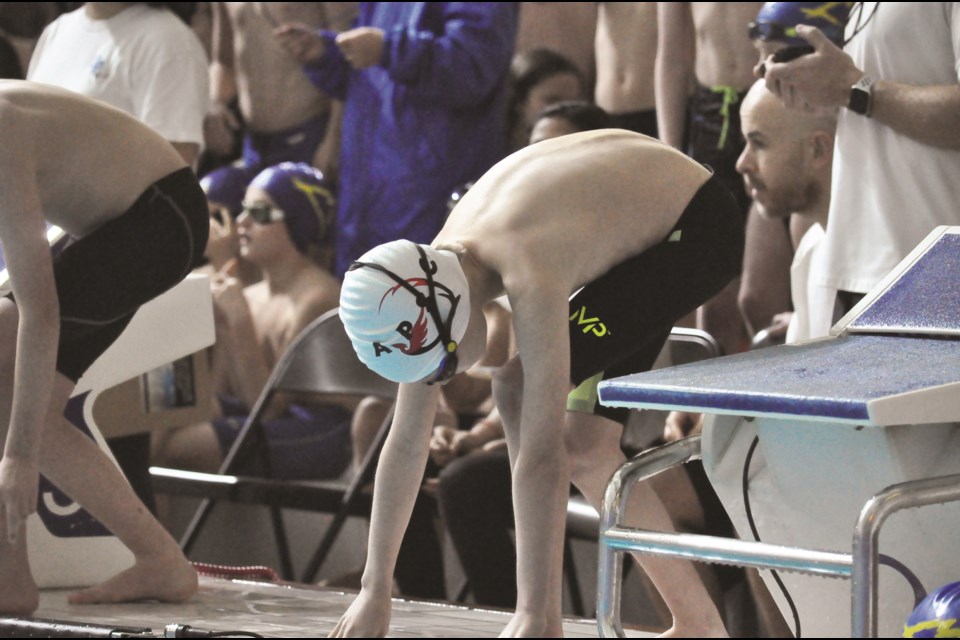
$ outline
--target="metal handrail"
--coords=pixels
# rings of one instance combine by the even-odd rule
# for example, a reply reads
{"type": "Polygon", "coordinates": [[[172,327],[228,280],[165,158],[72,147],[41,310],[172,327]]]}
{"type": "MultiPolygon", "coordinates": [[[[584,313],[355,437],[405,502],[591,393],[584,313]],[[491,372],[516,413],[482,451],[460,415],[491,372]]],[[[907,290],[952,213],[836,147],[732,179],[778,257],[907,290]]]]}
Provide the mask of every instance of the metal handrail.
{"type": "Polygon", "coordinates": [[[597,622],[601,637],[626,637],[620,619],[620,607],[623,552],[636,552],[660,556],[749,567],[780,570],[851,579],[852,612],[851,629],[853,637],[876,637],[877,629],[879,553],[877,543],[883,522],[898,510],[960,500],[960,474],[905,482],[890,486],[874,496],[865,504],[853,534],[852,550],[850,554],[737,540],[715,536],[650,531],[620,526],[618,520],[633,485],[677,465],[701,459],[701,436],[693,436],[643,453],[621,466],[607,484],[600,516],[597,622]]]}

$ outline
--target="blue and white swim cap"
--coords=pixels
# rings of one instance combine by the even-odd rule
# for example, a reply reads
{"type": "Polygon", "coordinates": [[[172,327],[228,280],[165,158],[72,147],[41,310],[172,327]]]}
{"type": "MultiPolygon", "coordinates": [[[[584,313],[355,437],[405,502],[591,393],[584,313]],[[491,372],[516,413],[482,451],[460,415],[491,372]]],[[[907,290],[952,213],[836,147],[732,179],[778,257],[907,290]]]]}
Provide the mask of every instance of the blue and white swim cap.
{"type": "Polygon", "coordinates": [[[438,371],[445,358],[456,352],[457,345],[465,334],[470,316],[470,304],[468,284],[456,253],[404,240],[398,240],[378,246],[362,256],[345,274],[341,290],[340,315],[346,331],[360,360],[375,372],[392,381],[406,383],[421,381],[438,371]]]}

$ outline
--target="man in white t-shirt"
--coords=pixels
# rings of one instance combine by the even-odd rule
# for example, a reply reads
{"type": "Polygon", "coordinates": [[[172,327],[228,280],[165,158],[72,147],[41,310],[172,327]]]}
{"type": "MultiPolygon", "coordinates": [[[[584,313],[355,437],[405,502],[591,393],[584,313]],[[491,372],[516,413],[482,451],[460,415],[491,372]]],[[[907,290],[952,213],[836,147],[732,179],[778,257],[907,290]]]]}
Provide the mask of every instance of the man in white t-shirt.
{"type": "Polygon", "coordinates": [[[787,329],[787,343],[827,335],[831,326],[835,290],[818,284],[817,274],[822,267],[822,240],[827,223],[831,189],[831,175],[836,119],[833,112],[818,114],[798,113],[788,110],[776,96],[767,89],[761,79],[753,85],[742,103],[740,114],[746,145],[737,163],[737,169],[744,177],[748,193],[758,206],[761,214],[768,218],[784,218],[796,213],[813,223],[800,242],[791,265],[791,294],[794,310],[787,329]]]}
{"type": "Polygon", "coordinates": [[[146,3],[110,3],[88,2],[83,7],[61,16],[45,29],[31,58],[27,79],[68,89],[124,110],[149,126],[171,142],[188,164],[194,166],[203,144],[203,119],[207,111],[209,87],[208,59],[196,34],[169,10],[148,7],[146,3]]]}
{"type": "Polygon", "coordinates": [[[826,40],[818,30],[799,26],[796,31],[816,48],[814,53],[787,63],[766,62],[766,85],[790,107],[799,109],[840,108],[828,229],[824,241],[824,270],[816,281],[838,289],[838,312],[845,312],[906,256],[936,225],[960,225],[957,191],[960,175],[960,3],[944,2],[912,3],[859,3],[851,14],[846,31],[847,45],[841,50],[826,40]]]}

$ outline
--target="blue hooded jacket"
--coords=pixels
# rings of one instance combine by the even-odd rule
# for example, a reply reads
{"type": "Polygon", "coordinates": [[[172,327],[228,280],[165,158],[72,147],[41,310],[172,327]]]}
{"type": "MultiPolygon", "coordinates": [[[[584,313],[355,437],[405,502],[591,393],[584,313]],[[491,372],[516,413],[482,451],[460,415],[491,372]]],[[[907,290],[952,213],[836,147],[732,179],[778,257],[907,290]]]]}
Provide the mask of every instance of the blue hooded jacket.
{"type": "Polygon", "coordinates": [[[371,26],[385,30],[384,52],[379,65],[359,71],[351,69],[335,44],[336,32],[320,31],[327,44],[323,58],[304,69],[308,76],[322,90],[344,102],[338,202],[336,274],[341,277],[351,262],[373,247],[399,238],[429,244],[443,226],[448,196],[459,184],[476,179],[504,155],[506,138],[504,121],[508,70],[514,50],[520,3],[478,2],[449,3],[361,2],[356,26],[371,26]]]}

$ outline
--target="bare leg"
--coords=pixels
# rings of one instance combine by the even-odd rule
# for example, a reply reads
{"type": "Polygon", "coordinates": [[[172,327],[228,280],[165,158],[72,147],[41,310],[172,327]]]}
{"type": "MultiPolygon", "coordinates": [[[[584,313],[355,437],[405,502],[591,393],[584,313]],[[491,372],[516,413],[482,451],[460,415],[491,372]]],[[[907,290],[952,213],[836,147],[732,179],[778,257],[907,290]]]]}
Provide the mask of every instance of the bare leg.
{"type": "MultiPolygon", "coordinates": [[[[500,637],[562,637],[562,561],[564,520],[558,522],[543,522],[538,524],[544,531],[554,533],[556,540],[544,538],[544,545],[552,545],[550,567],[546,572],[524,564],[524,558],[530,555],[528,550],[518,548],[517,585],[518,597],[517,610],[500,637]]],[[[497,372],[494,382],[494,395],[503,420],[512,470],[523,463],[519,454],[521,446],[520,417],[522,393],[522,367],[519,358],[515,357],[497,372]]],[[[520,528],[525,515],[518,504],[516,490],[514,486],[514,496],[516,528],[520,528]]]]}
{"type": "MultiPolygon", "coordinates": [[[[197,582],[196,573],[175,542],[137,497],[123,475],[98,446],[63,418],[63,411],[74,384],[57,373],[43,435],[39,464],[41,473],[85,508],[120,539],[135,555],[136,565],[101,585],[84,591],[72,598],[73,602],[115,602],[149,598],[180,602],[195,593],[197,582]]],[[[24,537],[12,548],[3,535],[0,543],[0,611],[23,614],[32,612],[37,606],[38,593],[30,572],[24,537]]],[[[0,299],[0,434],[5,442],[7,425],[9,421],[18,315],[15,305],[7,299],[0,299]]]]}
{"type": "MultiPolygon", "coordinates": [[[[670,637],[724,637],[728,635],[716,605],[694,563],[639,554],[635,558],[650,578],[673,615],[673,627],[663,635],[670,637]]],[[[614,472],[627,461],[619,446],[621,433],[620,425],[602,417],[582,413],[568,412],[565,428],[573,482],[591,504],[599,511],[606,485],[614,472]]],[[[632,488],[626,515],[622,520],[625,525],[660,531],[675,531],[674,522],[663,501],[650,482],[641,482],[632,488]]]]}
{"type": "Polygon", "coordinates": [[[196,573],[174,540],[136,496],[120,472],[94,442],[80,432],[62,417],[62,408],[73,387],[68,379],[58,374],[51,405],[60,408],[49,411],[40,462],[41,472],[109,529],[135,556],[135,565],[101,584],[71,595],[70,601],[75,604],[121,602],[145,599],[179,602],[191,597],[198,587],[196,573]]]}
{"type": "Polygon", "coordinates": [[[738,353],[746,349],[749,344],[749,339],[737,302],[740,285],[740,277],[733,280],[722,290],[698,309],[697,316],[697,327],[711,334],[719,343],[726,355],[738,353]]]}

